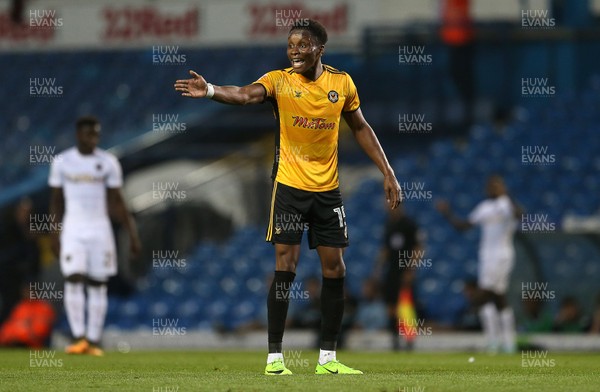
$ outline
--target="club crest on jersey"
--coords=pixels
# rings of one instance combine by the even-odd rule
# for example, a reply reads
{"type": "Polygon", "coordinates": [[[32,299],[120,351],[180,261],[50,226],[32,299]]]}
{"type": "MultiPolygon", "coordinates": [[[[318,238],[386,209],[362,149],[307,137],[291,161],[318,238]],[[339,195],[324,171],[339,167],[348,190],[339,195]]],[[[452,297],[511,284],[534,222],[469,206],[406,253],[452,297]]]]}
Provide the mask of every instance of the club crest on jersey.
{"type": "Polygon", "coordinates": [[[332,103],[336,103],[338,101],[339,97],[338,93],[334,90],[330,90],[328,94],[328,98],[332,103]]]}
{"type": "Polygon", "coordinates": [[[301,98],[302,94],[302,91],[300,91],[294,90],[294,97],[297,98],[301,98]]]}
{"type": "Polygon", "coordinates": [[[102,166],[101,163],[97,163],[96,168],[97,171],[101,171],[102,170],[102,166]]]}

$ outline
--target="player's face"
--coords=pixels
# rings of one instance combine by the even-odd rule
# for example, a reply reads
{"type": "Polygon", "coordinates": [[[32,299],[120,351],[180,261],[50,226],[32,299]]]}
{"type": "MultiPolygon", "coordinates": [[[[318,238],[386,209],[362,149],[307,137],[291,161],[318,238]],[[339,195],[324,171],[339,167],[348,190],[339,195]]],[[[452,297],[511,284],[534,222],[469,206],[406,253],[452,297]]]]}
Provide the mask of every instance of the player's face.
{"type": "Polygon", "coordinates": [[[499,177],[491,177],[488,181],[487,183],[486,190],[489,197],[495,198],[502,195],[506,193],[505,186],[503,180],[499,177]]]}
{"type": "Polygon", "coordinates": [[[100,125],[96,124],[95,126],[84,126],[77,131],[77,137],[78,147],[79,151],[85,154],[91,154],[97,146],[99,140],[100,134],[100,125]]]}
{"type": "Polygon", "coordinates": [[[293,30],[288,38],[287,54],[293,69],[295,72],[300,74],[309,73],[315,68],[323,52],[323,45],[318,45],[315,40],[307,30],[293,30]]]}

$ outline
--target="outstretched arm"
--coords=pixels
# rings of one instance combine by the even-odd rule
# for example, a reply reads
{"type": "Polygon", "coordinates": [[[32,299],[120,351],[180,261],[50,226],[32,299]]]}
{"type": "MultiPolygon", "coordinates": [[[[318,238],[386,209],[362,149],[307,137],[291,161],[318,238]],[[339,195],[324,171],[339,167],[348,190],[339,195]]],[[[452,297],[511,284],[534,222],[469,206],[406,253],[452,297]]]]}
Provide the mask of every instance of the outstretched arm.
{"type": "Polygon", "coordinates": [[[441,200],[436,203],[435,207],[450,224],[456,229],[460,231],[464,231],[469,229],[474,226],[468,221],[460,218],[455,215],[452,211],[448,202],[444,200],[441,200]]]}
{"type": "Polygon", "coordinates": [[[352,112],[343,112],[344,118],[351,129],[359,145],[377,166],[384,176],[384,190],[387,201],[392,208],[396,208],[402,200],[402,195],[400,186],[381,146],[375,134],[370,126],[365,119],[359,107],[358,109],[352,112]]]}
{"type": "Polygon", "coordinates": [[[177,80],[174,86],[176,91],[181,92],[183,97],[198,98],[208,97],[223,104],[242,105],[262,103],[266,97],[266,92],[264,87],[259,84],[251,84],[243,87],[233,86],[216,86],[209,83],[200,75],[190,69],[191,79],[177,80]]]}

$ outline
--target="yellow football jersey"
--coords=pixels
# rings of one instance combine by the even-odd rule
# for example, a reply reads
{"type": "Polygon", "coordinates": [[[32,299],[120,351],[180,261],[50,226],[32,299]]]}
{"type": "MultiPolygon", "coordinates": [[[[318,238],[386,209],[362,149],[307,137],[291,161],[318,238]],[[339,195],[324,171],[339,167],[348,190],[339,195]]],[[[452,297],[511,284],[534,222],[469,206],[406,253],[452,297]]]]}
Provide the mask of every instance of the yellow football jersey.
{"type": "Polygon", "coordinates": [[[289,68],[268,72],[255,82],[266,88],[267,100],[273,104],[275,116],[280,127],[276,139],[275,160],[273,170],[273,179],[278,182],[298,189],[316,192],[332,190],[338,187],[338,138],[341,113],[354,111],[359,108],[360,103],[356,87],[348,74],[324,64],[323,73],[313,82],[289,68]]]}

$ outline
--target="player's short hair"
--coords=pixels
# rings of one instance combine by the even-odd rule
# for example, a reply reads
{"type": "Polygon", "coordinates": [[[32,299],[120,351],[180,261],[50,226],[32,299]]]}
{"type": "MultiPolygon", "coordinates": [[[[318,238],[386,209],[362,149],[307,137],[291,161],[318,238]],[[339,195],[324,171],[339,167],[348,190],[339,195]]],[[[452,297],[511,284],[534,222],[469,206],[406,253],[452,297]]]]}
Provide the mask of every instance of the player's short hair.
{"type": "Polygon", "coordinates": [[[83,116],[79,118],[78,118],[76,122],[76,130],[78,131],[84,127],[88,126],[93,127],[99,126],[100,124],[99,120],[96,117],[92,116],[83,116]]]}
{"type": "Polygon", "coordinates": [[[319,22],[315,20],[311,19],[299,19],[292,25],[289,31],[289,34],[296,30],[305,30],[309,32],[317,40],[319,45],[326,45],[328,38],[327,32],[324,26],[319,22]]]}

